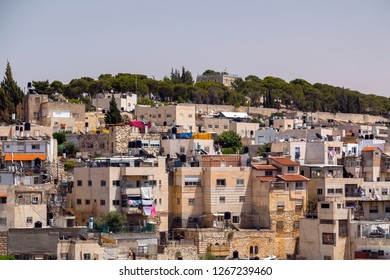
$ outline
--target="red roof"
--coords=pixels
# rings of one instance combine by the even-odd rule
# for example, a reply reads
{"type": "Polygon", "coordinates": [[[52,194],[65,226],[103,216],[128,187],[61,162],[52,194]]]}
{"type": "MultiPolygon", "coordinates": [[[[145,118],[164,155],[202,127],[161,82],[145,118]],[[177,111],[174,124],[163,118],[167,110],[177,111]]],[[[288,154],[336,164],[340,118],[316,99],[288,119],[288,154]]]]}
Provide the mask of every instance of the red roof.
{"type": "Polygon", "coordinates": [[[285,181],[290,182],[308,181],[310,180],[308,178],[298,174],[292,174],[290,175],[277,175],[277,177],[285,181]]]}
{"type": "Polygon", "coordinates": [[[272,160],[284,166],[297,166],[300,164],[296,162],[291,160],[291,159],[283,157],[279,157],[277,158],[269,158],[269,160],[272,160]]]}
{"type": "Polygon", "coordinates": [[[361,150],[364,151],[373,151],[379,147],[372,146],[368,146],[366,147],[365,147],[361,150]]]}
{"type": "Polygon", "coordinates": [[[258,176],[260,177],[256,177],[262,182],[270,182],[274,180],[275,179],[274,177],[264,176],[258,176]]]}
{"type": "Polygon", "coordinates": [[[258,164],[260,165],[252,165],[253,168],[257,170],[277,170],[277,167],[276,167],[272,165],[258,164]]]}

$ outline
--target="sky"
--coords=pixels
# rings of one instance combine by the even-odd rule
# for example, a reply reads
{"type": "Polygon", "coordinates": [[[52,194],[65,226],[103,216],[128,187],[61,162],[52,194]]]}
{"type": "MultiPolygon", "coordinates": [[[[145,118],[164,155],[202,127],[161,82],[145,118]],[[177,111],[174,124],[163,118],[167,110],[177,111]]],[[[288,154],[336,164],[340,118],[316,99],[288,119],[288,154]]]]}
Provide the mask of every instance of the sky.
{"type": "Polygon", "coordinates": [[[347,88],[365,93],[390,97],[390,0],[318,0],[273,1],[253,0],[200,0],[194,1],[172,0],[156,1],[146,0],[128,1],[72,0],[65,1],[45,0],[26,1],[18,0],[0,0],[0,78],[3,78],[7,61],[11,64],[14,78],[22,89],[31,81],[58,80],[68,84],[73,78],[90,77],[96,79],[100,74],[137,73],[160,79],[170,74],[172,68],[179,69],[183,66],[192,73],[194,78],[209,69],[228,72],[244,78],[249,75],[255,75],[261,78],[272,76],[281,78],[288,82],[299,77],[311,83],[318,82],[347,88]]]}

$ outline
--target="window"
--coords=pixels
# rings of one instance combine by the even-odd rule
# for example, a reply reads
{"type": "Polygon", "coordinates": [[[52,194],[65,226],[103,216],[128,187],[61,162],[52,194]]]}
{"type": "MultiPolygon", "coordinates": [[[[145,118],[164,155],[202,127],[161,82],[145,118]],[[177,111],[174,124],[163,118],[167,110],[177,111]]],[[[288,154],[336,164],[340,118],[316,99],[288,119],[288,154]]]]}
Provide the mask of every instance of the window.
{"type": "Polygon", "coordinates": [[[219,186],[224,186],[222,187],[226,186],[226,179],[217,179],[216,181],[216,185],[219,186]]]}
{"type": "Polygon", "coordinates": [[[324,256],[323,259],[326,260],[332,260],[331,256],[324,256]]]}
{"type": "Polygon", "coordinates": [[[265,171],[265,176],[273,176],[273,175],[272,171],[268,170],[265,171]]]}
{"type": "Polygon", "coordinates": [[[105,200],[100,200],[100,205],[103,206],[105,205],[105,200]]]}
{"type": "Polygon", "coordinates": [[[276,226],[277,229],[283,229],[284,227],[284,221],[277,221],[276,226]]]}
{"type": "Polygon", "coordinates": [[[330,204],[328,203],[321,203],[321,208],[324,209],[329,209],[330,208],[330,204]]]}
{"type": "Polygon", "coordinates": [[[183,113],[179,113],[179,118],[183,118],[184,117],[183,113]]]}
{"type": "Polygon", "coordinates": [[[188,114],[188,117],[191,118],[194,116],[192,114],[188,114]]]}
{"type": "Polygon", "coordinates": [[[295,167],[293,166],[288,166],[288,172],[295,172],[295,167]]]}
{"type": "Polygon", "coordinates": [[[82,203],[81,199],[77,199],[76,202],[77,205],[81,205],[82,203]]]}
{"type": "Polygon", "coordinates": [[[212,125],[210,124],[209,123],[208,128],[212,128],[212,125]]]}
{"type": "Polygon", "coordinates": [[[0,204],[6,204],[7,202],[7,197],[0,197],[0,204]]]}
{"type": "Polygon", "coordinates": [[[184,185],[187,186],[196,186],[200,185],[200,177],[198,176],[185,176],[184,181],[184,185]]]}
{"type": "Polygon", "coordinates": [[[195,205],[195,199],[193,198],[189,198],[188,201],[188,205],[191,206],[195,205]]]}
{"type": "Polygon", "coordinates": [[[219,128],[219,125],[217,124],[213,126],[215,127],[213,128],[219,128]]]}
{"type": "Polygon", "coordinates": [[[78,117],[79,119],[79,114],[78,113],[74,113],[73,112],[72,117],[77,119],[78,117]]]}
{"type": "Polygon", "coordinates": [[[106,181],[105,180],[101,180],[100,183],[100,184],[101,187],[105,187],[106,185],[106,181]]]}
{"type": "Polygon", "coordinates": [[[233,216],[233,223],[239,223],[240,221],[240,217],[238,216],[233,216]]]}
{"type": "Polygon", "coordinates": [[[334,194],[334,188],[330,188],[328,189],[327,190],[327,194],[334,194]]]}
{"type": "Polygon", "coordinates": [[[278,201],[277,204],[277,210],[283,210],[284,208],[284,201],[278,201]]]}
{"type": "Polygon", "coordinates": [[[322,233],[322,241],[323,245],[335,245],[335,234],[333,233],[322,233]]]}
{"type": "Polygon", "coordinates": [[[325,224],[330,225],[334,224],[334,221],[329,219],[320,219],[320,224],[325,224]]]}
{"type": "Polygon", "coordinates": [[[7,223],[7,218],[5,217],[0,217],[0,225],[6,225],[7,223]]]}
{"type": "Polygon", "coordinates": [[[180,198],[177,198],[177,202],[176,200],[178,206],[179,204],[180,206],[180,198]]]}
{"type": "Polygon", "coordinates": [[[317,195],[322,195],[323,194],[323,190],[321,189],[317,189],[317,195]]]}
{"type": "Polygon", "coordinates": [[[159,205],[163,204],[162,203],[162,199],[160,197],[159,201],[159,205]]]}
{"type": "Polygon", "coordinates": [[[295,229],[299,229],[300,223],[300,221],[294,221],[294,227],[295,229]]]}
{"type": "Polygon", "coordinates": [[[39,200],[38,196],[33,196],[32,199],[32,204],[38,204],[39,200]]]}
{"type": "Polygon", "coordinates": [[[115,186],[119,187],[120,185],[120,180],[113,180],[112,182],[113,186],[115,186]]]}
{"type": "Polygon", "coordinates": [[[83,259],[86,260],[91,260],[91,254],[89,253],[84,253],[83,255],[83,259]]]}
{"type": "Polygon", "coordinates": [[[82,180],[77,180],[77,186],[82,186],[82,180]]]}
{"type": "Polygon", "coordinates": [[[390,213],[390,205],[386,205],[385,207],[385,211],[386,213],[390,213]]]}
{"type": "Polygon", "coordinates": [[[226,125],[225,124],[223,128],[225,129],[228,129],[228,126],[226,125]]]}
{"type": "Polygon", "coordinates": [[[114,206],[119,206],[120,204],[120,200],[113,200],[112,202],[114,206]]]}
{"type": "Polygon", "coordinates": [[[90,205],[90,200],[88,199],[85,200],[85,205],[90,205]]]}
{"type": "Polygon", "coordinates": [[[225,203],[225,201],[226,201],[224,196],[220,196],[219,199],[220,204],[221,203],[225,203]]]}
{"type": "Polygon", "coordinates": [[[369,213],[378,213],[378,206],[376,205],[371,205],[369,208],[369,213]]]}
{"type": "Polygon", "coordinates": [[[161,118],[161,114],[156,115],[159,117],[157,118],[161,118]]]}
{"type": "Polygon", "coordinates": [[[32,224],[33,220],[33,218],[31,217],[27,217],[26,222],[28,224],[32,224]]]}
{"type": "Polygon", "coordinates": [[[295,202],[295,211],[301,211],[302,209],[303,204],[303,200],[298,200],[296,201],[295,202]]]}
{"type": "Polygon", "coordinates": [[[340,220],[338,221],[339,223],[339,236],[344,237],[348,236],[348,221],[346,220],[340,220]]]}
{"type": "Polygon", "coordinates": [[[343,194],[343,189],[341,188],[336,188],[336,194],[343,194]]]}
{"type": "Polygon", "coordinates": [[[295,185],[295,189],[300,190],[304,189],[303,188],[303,182],[296,182],[295,185]]]}
{"type": "Polygon", "coordinates": [[[244,186],[244,179],[236,179],[236,185],[239,186],[244,186]]]}
{"type": "Polygon", "coordinates": [[[32,144],[31,149],[34,150],[39,150],[40,148],[40,144],[32,144]]]}
{"type": "Polygon", "coordinates": [[[180,153],[185,153],[185,147],[180,147],[180,153]]]}
{"type": "Polygon", "coordinates": [[[92,180],[88,180],[88,185],[89,187],[92,186],[92,180]]]}
{"type": "Polygon", "coordinates": [[[382,188],[382,195],[388,195],[388,188],[382,188]]]}
{"type": "Polygon", "coordinates": [[[245,196],[239,196],[239,202],[245,202],[245,196]]]}

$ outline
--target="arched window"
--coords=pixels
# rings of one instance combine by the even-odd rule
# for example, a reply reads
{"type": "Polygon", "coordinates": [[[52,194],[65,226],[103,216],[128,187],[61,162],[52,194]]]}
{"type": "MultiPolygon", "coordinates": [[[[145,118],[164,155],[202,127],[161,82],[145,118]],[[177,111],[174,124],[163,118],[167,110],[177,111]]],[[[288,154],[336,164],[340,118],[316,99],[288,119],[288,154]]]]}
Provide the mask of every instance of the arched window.
{"type": "Polygon", "coordinates": [[[255,246],[255,251],[254,249],[256,255],[257,253],[258,255],[258,246],[255,246]]]}
{"type": "Polygon", "coordinates": [[[250,254],[253,254],[253,246],[250,246],[250,254]]]}

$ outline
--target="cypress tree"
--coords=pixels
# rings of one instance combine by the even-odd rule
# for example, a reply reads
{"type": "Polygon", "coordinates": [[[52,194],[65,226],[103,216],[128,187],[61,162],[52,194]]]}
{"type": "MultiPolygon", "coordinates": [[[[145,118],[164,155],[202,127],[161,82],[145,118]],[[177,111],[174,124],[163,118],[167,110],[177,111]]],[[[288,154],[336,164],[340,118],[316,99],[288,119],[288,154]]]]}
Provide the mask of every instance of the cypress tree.
{"type": "Polygon", "coordinates": [[[118,108],[117,109],[117,104],[115,100],[114,96],[113,94],[109,105],[109,110],[106,112],[105,119],[106,124],[115,124],[123,122],[123,119],[118,108]]]}
{"type": "Polygon", "coordinates": [[[23,92],[19,87],[16,82],[13,78],[11,67],[9,61],[7,61],[7,64],[4,78],[2,82],[1,81],[1,86],[3,89],[5,93],[7,100],[8,98],[11,103],[10,113],[15,113],[16,111],[16,105],[18,105],[22,100],[23,96],[23,92]]]}

